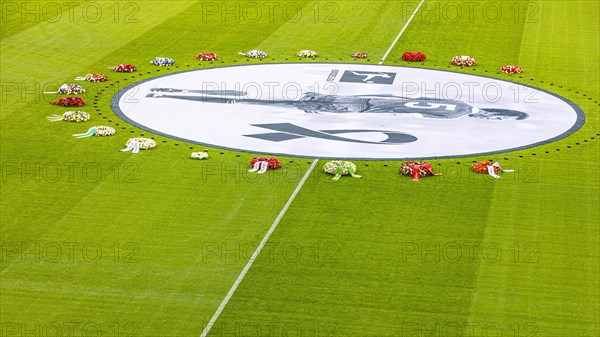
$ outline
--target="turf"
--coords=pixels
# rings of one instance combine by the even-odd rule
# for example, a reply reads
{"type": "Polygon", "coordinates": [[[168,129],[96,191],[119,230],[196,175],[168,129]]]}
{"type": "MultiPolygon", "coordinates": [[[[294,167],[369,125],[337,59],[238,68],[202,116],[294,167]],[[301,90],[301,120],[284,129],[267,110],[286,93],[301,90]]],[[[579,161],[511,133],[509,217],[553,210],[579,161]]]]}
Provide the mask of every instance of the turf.
{"type": "MultiPolygon", "coordinates": [[[[247,17],[208,15],[209,6],[222,2],[140,1],[119,4],[117,16],[114,2],[97,2],[103,14],[96,23],[83,15],[84,1],[74,8],[73,19],[63,14],[58,22],[36,22],[35,17],[11,14],[4,2],[1,35],[2,100],[0,146],[2,166],[1,212],[0,313],[2,336],[38,335],[43,336],[92,335],[100,328],[104,336],[198,336],[310,165],[309,159],[281,158],[285,168],[257,178],[244,172],[253,154],[207,148],[212,158],[204,163],[188,160],[189,152],[206,148],[157,136],[158,149],[133,156],[115,151],[132,135],[150,134],[121,122],[110,110],[109,101],[117,89],[139,79],[180,70],[250,63],[235,52],[258,48],[269,51],[269,62],[291,62],[297,49],[317,49],[323,62],[353,62],[348,55],[357,50],[369,51],[370,60],[356,61],[377,64],[419,1],[277,2],[277,9],[291,4],[302,9],[300,17],[283,16],[281,11],[249,21],[247,17]],[[87,85],[89,102],[98,95],[98,110],[91,104],[92,119],[116,127],[118,135],[105,139],[72,140],[69,134],[83,131],[84,125],[47,122],[44,117],[64,110],[47,103],[57,97],[38,94],[89,72],[106,72],[112,85],[87,85]],[[192,56],[201,51],[217,51],[224,62],[200,65],[192,56]],[[131,75],[108,73],[106,67],[125,62],[138,65],[140,71],[131,75]],[[159,69],[147,63],[157,55],[175,58],[180,68],[159,69]]],[[[447,69],[449,58],[466,53],[479,59],[476,69],[451,70],[509,79],[552,91],[577,103],[586,112],[586,125],[574,135],[555,143],[491,157],[518,171],[497,181],[468,173],[473,157],[432,162],[445,176],[414,183],[397,173],[399,162],[356,161],[363,179],[342,179],[336,183],[318,169],[313,172],[210,333],[214,336],[455,336],[519,336],[599,336],[599,305],[599,123],[600,5],[594,1],[476,2],[471,19],[464,4],[460,18],[452,14],[453,2],[425,2],[384,64],[447,69]],[[399,58],[405,50],[421,50],[429,56],[424,64],[408,65],[399,58]],[[497,74],[499,65],[515,63],[524,67],[523,77],[497,74]],[[503,14],[492,21],[492,6],[500,6],[503,14]]],[[[246,9],[252,1],[226,3],[246,9]]],[[[39,2],[40,9],[53,2],[39,2]]]]}

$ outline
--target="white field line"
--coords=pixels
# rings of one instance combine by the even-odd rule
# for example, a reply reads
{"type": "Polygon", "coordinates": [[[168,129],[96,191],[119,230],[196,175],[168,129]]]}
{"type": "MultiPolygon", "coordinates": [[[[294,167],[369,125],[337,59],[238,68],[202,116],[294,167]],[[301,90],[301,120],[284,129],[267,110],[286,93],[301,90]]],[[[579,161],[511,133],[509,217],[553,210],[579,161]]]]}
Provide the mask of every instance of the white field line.
{"type": "Polygon", "coordinates": [[[227,294],[217,309],[215,313],[199,337],[204,337],[208,335],[212,327],[217,320],[224,309],[254,262],[262,250],[268,240],[276,228],[300,190],[319,160],[315,159],[310,167],[307,171],[275,220],[258,246],[227,294]]]}
{"type": "Polygon", "coordinates": [[[386,52],[383,57],[379,63],[379,65],[383,64],[383,63],[398,41],[420,8],[424,2],[424,0],[421,0],[419,4],[408,20],[403,27],[389,48],[386,52]]]}

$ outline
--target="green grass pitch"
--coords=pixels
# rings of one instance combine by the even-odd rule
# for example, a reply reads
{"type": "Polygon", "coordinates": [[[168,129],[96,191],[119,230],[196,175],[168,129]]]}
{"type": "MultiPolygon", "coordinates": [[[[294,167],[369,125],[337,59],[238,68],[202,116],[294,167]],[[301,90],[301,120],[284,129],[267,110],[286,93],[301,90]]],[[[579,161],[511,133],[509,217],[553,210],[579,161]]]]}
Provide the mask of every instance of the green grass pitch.
{"type": "MultiPolygon", "coordinates": [[[[255,1],[83,1],[70,4],[48,1],[2,1],[0,150],[2,169],[1,197],[0,336],[199,336],[309,167],[312,160],[280,157],[287,168],[257,177],[244,173],[253,154],[209,148],[210,161],[189,161],[189,153],[206,147],[157,136],[158,148],[138,156],[116,152],[130,136],[151,135],[118,119],[109,108],[110,98],[119,88],[139,80],[180,70],[254,63],[235,53],[258,48],[270,53],[266,62],[303,62],[293,56],[300,48],[319,51],[319,61],[378,63],[420,1],[255,1]],[[82,124],[48,123],[44,117],[66,110],[49,104],[56,96],[40,94],[90,72],[106,72],[111,82],[85,85],[93,120],[117,128],[116,137],[79,141],[69,135],[82,131],[82,124]],[[140,71],[133,74],[114,74],[105,68],[120,63],[135,63],[140,71]],[[223,62],[201,64],[192,57],[201,51],[217,51],[223,62]],[[156,56],[173,57],[180,68],[159,68],[148,64],[156,56]],[[352,61],[350,53],[367,50],[370,60],[352,61]]],[[[316,166],[266,245],[213,327],[209,336],[535,336],[556,337],[600,335],[599,190],[600,3],[588,0],[488,1],[460,2],[426,0],[383,64],[408,66],[401,59],[402,51],[417,50],[427,54],[427,61],[413,66],[446,70],[453,55],[472,55],[480,62],[475,69],[454,70],[512,80],[554,92],[577,103],[586,114],[586,123],[578,132],[558,142],[490,157],[518,171],[495,181],[468,173],[470,162],[484,157],[432,160],[444,175],[415,183],[398,174],[399,161],[355,161],[363,178],[333,181],[316,166]],[[496,73],[504,63],[523,66],[522,77],[496,73]]]]}

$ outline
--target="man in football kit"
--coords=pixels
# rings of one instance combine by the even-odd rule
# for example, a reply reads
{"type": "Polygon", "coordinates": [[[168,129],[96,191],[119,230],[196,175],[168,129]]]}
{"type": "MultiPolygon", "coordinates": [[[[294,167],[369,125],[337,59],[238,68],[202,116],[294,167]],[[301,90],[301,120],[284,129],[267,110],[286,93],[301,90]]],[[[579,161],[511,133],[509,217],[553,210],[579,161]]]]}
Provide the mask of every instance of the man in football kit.
{"type": "Polygon", "coordinates": [[[465,116],[493,120],[513,119],[522,120],[527,118],[528,114],[520,111],[503,109],[489,108],[480,109],[461,101],[453,100],[422,97],[418,98],[411,98],[396,96],[388,94],[382,95],[330,95],[311,92],[304,93],[300,100],[270,99],[259,99],[245,98],[246,92],[230,90],[224,91],[176,89],[172,88],[152,88],[146,97],[179,99],[210,103],[261,105],[275,107],[295,108],[309,113],[389,113],[418,114],[424,118],[443,119],[457,119],[465,116]]]}

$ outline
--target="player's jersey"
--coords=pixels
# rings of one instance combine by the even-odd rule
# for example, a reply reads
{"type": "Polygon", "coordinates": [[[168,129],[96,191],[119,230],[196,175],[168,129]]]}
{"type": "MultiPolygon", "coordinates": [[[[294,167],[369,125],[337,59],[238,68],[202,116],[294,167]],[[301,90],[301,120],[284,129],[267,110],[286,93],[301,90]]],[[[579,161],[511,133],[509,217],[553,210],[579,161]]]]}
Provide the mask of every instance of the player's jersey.
{"type": "Polygon", "coordinates": [[[319,95],[312,93],[304,95],[299,101],[292,102],[294,106],[299,109],[310,112],[317,112],[342,113],[346,112],[355,113],[417,113],[422,115],[427,118],[451,119],[458,118],[471,113],[476,112],[472,106],[463,102],[453,100],[426,98],[407,98],[389,95],[373,96],[353,96],[319,95]]]}

